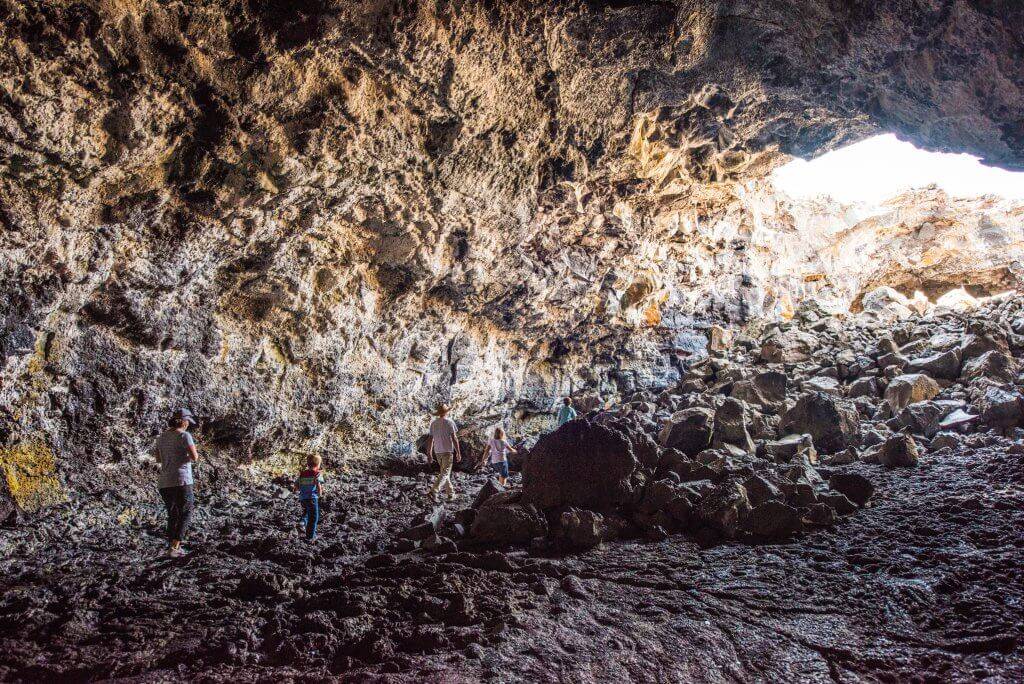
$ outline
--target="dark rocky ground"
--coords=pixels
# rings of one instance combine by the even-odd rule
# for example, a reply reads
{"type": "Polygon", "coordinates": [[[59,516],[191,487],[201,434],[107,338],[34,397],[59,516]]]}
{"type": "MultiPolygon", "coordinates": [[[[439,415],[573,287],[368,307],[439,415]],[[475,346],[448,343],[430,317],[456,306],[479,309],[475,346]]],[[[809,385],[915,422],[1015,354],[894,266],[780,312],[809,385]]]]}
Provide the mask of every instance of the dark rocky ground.
{"type": "MultiPolygon", "coordinates": [[[[879,487],[874,503],[841,526],[778,545],[725,544],[704,549],[678,535],[661,542],[615,542],[585,554],[556,558],[532,557],[523,551],[394,556],[393,563],[370,559],[418,508],[428,476],[336,478],[319,545],[309,546],[294,532],[295,502],[281,489],[269,486],[232,495],[203,491],[189,557],[179,560],[163,559],[157,498],[139,505],[137,518],[117,525],[122,501],[88,501],[70,505],[3,533],[0,676],[5,681],[114,679],[228,681],[346,679],[392,681],[680,681],[1019,681],[1024,672],[1024,449],[1001,441],[998,446],[967,448],[909,471],[857,464],[879,487]]],[[[484,478],[467,474],[459,480],[462,503],[484,478]]]]}
{"type": "Polygon", "coordinates": [[[12,516],[0,531],[0,679],[5,681],[78,680],[317,681],[334,677],[354,681],[1020,681],[1024,676],[1024,313],[1019,297],[1001,299],[974,313],[936,310],[918,318],[882,291],[865,300],[871,314],[835,319],[811,307],[727,348],[713,342],[711,357],[694,363],[677,385],[584,415],[540,439],[525,455],[508,491],[497,492],[482,473],[457,473],[458,500],[436,509],[424,497],[431,475],[424,464],[407,459],[380,460],[375,471],[338,473],[330,480],[320,541],[309,545],[296,530],[298,506],[283,480],[248,483],[199,468],[199,508],[186,559],[163,557],[162,512],[155,492],[140,501],[136,489],[108,490],[29,515],[12,516]]]}

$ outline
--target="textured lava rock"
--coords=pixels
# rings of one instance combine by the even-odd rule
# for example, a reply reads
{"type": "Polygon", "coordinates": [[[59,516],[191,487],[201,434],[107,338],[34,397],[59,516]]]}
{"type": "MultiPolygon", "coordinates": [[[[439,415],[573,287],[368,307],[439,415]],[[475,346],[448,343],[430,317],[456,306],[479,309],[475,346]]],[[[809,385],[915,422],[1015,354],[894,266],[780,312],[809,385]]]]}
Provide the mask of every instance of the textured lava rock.
{"type": "Polygon", "coordinates": [[[813,335],[797,329],[792,329],[777,333],[767,338],[762,344],[760,353],[762,360],[771,363],[797,363],[808,360],[811,354],[819,345],[817,338],[813,335]]]}
{"type": "Polygon", "coordinates": [[[780,501],[767,501],[754,507],[744,519],[742,525],[742,529],[755,538],[769,540],[782,540],[791,537],[802,529],[801,517],[798,510],[780,501]]]}
{"type": "Polygon", "coordinates": [[[1012,427],[1024,423],[1024,399],[1020,393],[1003,387],[991,386],[983,389],[973,403],[974,407],[979,411],[982,420],[991,425],[1003,428],[1012,427]]]}
{"type": "Polygon", "coordinates": [[[708,408],[696,407],[678,412],[672,416],[659,435],[659,442],[663,447],[677,449],[689,456],[693,456],[710,446],[714,429],[714,412],[708,408]]]}
{"type": "Polygon", "coordinates": [[[547,522],[542,514],[533,506],[519,502],[520,492],[506,492],[491,497],[479,510],[470,529],[470,535],[479,542],[497,545],[505,545],[528,544],[533,538],[546,536],[548,529],[547,522]]]}
{"type": "Polygon", "coordinates": [[[886,388],[884,397],[893,412],[897,412],[909,404],[928,400],[933,398],[940,392],[940,388],[934,380],[926,375],[917,373],[896,376],[890,381],[886,388]]]}
{"type": "Polygon", "coordinates": [[[896,418],[901,426],[907,429],[914,434],[918,434],[928,437],[934,436],[940,429],[942,420],[955,411],[963,407],[963,403],[958,401],[925,401],[910,404],[900,411],[896,418]]]}
{"type": "Polygon", "coordinates": [[[810,393],[801,396],[794,406],[783,415],[780,428],[786,432],[811,435],[816,449],[825,454],[830,454],[842,450],[859,439],[860,433],[859,420],[856,409],[849,402],[833,396],[820,393],[810,393]]]}
{"type": "Polygon", "coordinates": [[[844,495],[851,501],[858,505],[863,506],[870,500],[874,493],[875,489],[874,485],[865,477],[856,473],[834,473],[829,480],[829,487],[834,490],[844,495]]]}
{"type": "Polygon", "coordinates": [[[921,373],[936,379],[955,380],[959,377],[961,369],[961,358],[959,349],[953,349],[928,356],[910,360],[905,369],[913,373],[921,373]]]}
{"type": "Polygon", "coordinates": [[[966,362],[960,375],[960,379],[964,382],[969,382],[983,378],[987,378],[996,382],[1005,383],[1012,382],[1016,371],[1016,367],[1012,358],[1006,353],[994,350],[984,353],[966,362]]]}
{"type": "Polygon", "coordinates": [[[745,489],[739,482],[728,480],[719,485],[702,499],[695,512],[697,518],[726,538],[735,538],[740,523],[750,511],[751,507],[745,489]]]}
{"type": "Polygon", "coordinates": [[[918,448],[912,437],[906,434],[898,434],[891,437],[883,444],[878,456],[879,463],[888,467],[912,467],[917,465],[919,460],[918,448]]]}
{"type": "Polygon", "coordinates": [[[645,435],[627,434],[614,427],[577,419],[540,438],[523,467],[522,502],[544,509],[562,506],[572,506],[597,510],[604,510],[632,502],[641,496],[645,485],[656,467],[656,447],[645,435]]]}
{"type": "Polygon", "coordinates": [[[788,380],[785,374],[774,371],[767,371],[756,375],[748,380],[741,380],[733,385],[731,397],[778,413],[784,406],[788,380]]]}
{"type": "Polygon", "coordinates": [[[714,413],[712,444],[727,444],[737,446],[742,450],[751,453],[755,450],[755,446],[748,430],[749,419],[748,410],[746,404],[735,399],[727,398],[714,413]]]}
{"type": "Polygon", "coordinates": [[[618,532],[617,528],[613,525],[601,514],[586,510],[571,509],[562,513],[558,518],[557,525],[552,533],[554,543],[561,549],[572,551],[583,551],[615,538],[618,532]]]}

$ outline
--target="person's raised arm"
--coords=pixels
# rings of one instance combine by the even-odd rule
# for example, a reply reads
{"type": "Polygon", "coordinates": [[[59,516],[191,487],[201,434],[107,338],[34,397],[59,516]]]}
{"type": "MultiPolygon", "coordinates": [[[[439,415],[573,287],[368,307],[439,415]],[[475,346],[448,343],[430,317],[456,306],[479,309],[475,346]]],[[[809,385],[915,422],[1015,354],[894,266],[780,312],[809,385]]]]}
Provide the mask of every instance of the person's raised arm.
{"type": "Polygon", "coordinates": [[[461,449],[457,435],[457,429],[455,429],[453,424],[451,431],[451,438],[452,438],[456,461],[461,461],[461,449]]]}

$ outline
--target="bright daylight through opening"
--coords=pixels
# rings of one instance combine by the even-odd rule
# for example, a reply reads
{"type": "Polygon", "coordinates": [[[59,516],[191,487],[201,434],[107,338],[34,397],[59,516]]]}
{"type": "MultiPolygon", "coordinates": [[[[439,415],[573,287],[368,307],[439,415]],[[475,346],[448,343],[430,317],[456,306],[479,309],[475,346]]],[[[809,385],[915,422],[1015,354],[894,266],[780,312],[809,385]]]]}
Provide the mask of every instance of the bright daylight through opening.
{"type": "Polygon", "coordinates": [[[841,149],[827,153],[813,160],[795,159],[776,170],[772,175],[776,187],[797,200],[825,195],[843,203],[879,204],[906,191],[934,184],[953,197],[973,197],[988,195],[1024,200],[1024,174],[984,165],[978,158],[967,154],[937,153],[919,149],[909,142],[901,141],[893,133],[872,137],[841,149]]]}

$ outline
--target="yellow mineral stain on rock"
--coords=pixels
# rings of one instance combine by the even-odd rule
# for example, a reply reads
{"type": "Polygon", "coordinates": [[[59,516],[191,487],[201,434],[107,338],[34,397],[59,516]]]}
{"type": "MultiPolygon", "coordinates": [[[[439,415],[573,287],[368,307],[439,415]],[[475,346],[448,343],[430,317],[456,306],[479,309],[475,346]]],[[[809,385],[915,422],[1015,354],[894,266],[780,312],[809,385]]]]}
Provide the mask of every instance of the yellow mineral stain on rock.
{"type": "Polygon", "coordinates": [[[31,439],[19,443],[11,447],[0,450],[0,469],[9,491],[19,508],[26,511],[33,511],[46,506],[61,503],[67,500],[67,496],[57,475],[55,461],[52,451],[42,440],[31,439]]]}
{"type": "Polygon", "coordinates": [[[292,476],[296,475],[305,462],[306,454],[290,450],[281,450],[265,458],[257,460],[248,467],[250,475],[259,478],[273,478],[283,476],[292,476]]]}
{"type": "Polygon", "coordinates": [[[659,302],[652,302],[644,312],[644,317],[645,323],[649,326],[656,326],[661,323],[662,317],[659,302]]]}

